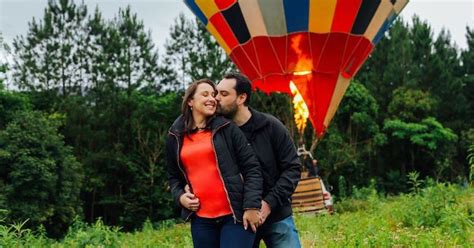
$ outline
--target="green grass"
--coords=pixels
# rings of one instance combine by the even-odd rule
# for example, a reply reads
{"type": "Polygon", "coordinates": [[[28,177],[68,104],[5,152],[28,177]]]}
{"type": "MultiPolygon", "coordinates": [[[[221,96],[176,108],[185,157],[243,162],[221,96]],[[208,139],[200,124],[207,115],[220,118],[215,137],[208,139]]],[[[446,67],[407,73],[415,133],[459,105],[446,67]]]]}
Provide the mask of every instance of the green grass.
{"type": "MultiPolygon", "coordinates": [[[[364,199],[345,199],[336,203],[336,214],[331,216],[327,215],[295,215],[295,219],[300,235],[303,247],[472,247],[474,243],[474,188],[464,189],[454,185],[436,184],[421,190],[418,194],[409,194],[393,197],[381,197],[374,191],[364,199]]],[[[137,232],[129,233],[120,232],[118,228],[107,227],[99,221],[93,225],[87,225],[78,221],[72,227],[64,239],[60,241],[56,241],[46,238],[43,232],[33,232],[27,229],[23,229],[20,224],[14,225],[0,225],[0,247],[192,247],[192,243],[188,224],[177,224],[173,221],[166,221],[156,225],[145,223],[143,229],[137,232]]]]}

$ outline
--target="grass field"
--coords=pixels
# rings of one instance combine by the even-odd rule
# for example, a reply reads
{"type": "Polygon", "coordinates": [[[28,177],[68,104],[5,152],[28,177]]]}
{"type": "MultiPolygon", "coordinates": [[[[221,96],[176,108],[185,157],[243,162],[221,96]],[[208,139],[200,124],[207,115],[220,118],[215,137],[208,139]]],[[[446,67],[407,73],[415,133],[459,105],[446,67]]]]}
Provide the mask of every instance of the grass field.
{"type": "MultiPolygon", "coordinates": [[[[464,188],[454,185],[435,184],[421,190],[416,194],[407,194],[394,197],[379,196],[375,190],[369,190],[365,197],[351,198],[341,200],[336,203],[336,214],[331,216],[323,214],[317,215],[296,215],[295,221],[300,233],[300,237],[303,247],[474,247],[474,187],[464,188]]],[[[76,222],[62,241],[56,241],[46,238],[44,234],[21,228],[19,224],[15,225],[0,225],[0,247],[192,247],[192,243],[188,224],[177,223],[171,220],[156,224],[146,223],[140,231],[129,233],[120,232],[119,228],[112,228],[104,225],[99,221],[93,225],[87,225],[81,222],[76,222]]]]}

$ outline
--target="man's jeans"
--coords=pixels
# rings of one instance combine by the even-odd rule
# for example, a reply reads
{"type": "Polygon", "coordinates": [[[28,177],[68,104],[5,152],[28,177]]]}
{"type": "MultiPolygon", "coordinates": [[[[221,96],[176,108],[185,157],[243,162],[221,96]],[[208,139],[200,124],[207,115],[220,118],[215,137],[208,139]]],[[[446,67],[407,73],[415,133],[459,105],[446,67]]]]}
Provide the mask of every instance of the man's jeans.
{"type": "Polygon", "coordinates": [[[265,243],[268,248],[299,248],[301,247],[298,235],[298,231],[296,229],[292,215],[282,220],[274,223],[270,225],[265,225],[259,228],[257,232],[257,236],[255,240],[254,247],[255,248],[259,247],[260,240],[263,239],[265,243]]]}
{"type": "Polygon", "coordinates": [[[255,238],[255,235],[249,226],[247,230],[245,230],[241,222],[234,223],[233,217],[231,216],[227,216],[216,218],[207,218],[195,217],[191,222],[191,230],[193,242],[195,248],[214,248],[212,247],[220,248],[251,248],[255,238]]]}

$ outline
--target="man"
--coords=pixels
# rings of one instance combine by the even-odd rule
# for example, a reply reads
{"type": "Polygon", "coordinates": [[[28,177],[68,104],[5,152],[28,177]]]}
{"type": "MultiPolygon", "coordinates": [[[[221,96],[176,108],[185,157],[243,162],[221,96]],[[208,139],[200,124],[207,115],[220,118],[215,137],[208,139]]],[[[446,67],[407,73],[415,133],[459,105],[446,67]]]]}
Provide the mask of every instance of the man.
{"type": "Polygon", "coordinates": [[[258,247],[262,238],[268,247],[280,247],[289,248],[300,247],[299,239],[292,215],[291,197],[300,178],[301,170],[300,161],[293,142],[286,128],[277,118],[257,111],[248,107],[252,90],[250,82],[245,76],[237,73],[228,73],[224,77],[217,86],[218,93],[216,97],[218,104],[217,112],[234,121],[245,134],[256,153],[261,165],[264,182],[261,214],[262,224],[257,231],[254,247],[258,247]]]}
{"type": "Polygon", "coordinates": [[[307,169],[309,178],[310,177],[316,177],[318,174],[317,160],[311,158],[308,154],[304,154],[305,155],[302,155],[302,162],[305,168],[307,169]]]}

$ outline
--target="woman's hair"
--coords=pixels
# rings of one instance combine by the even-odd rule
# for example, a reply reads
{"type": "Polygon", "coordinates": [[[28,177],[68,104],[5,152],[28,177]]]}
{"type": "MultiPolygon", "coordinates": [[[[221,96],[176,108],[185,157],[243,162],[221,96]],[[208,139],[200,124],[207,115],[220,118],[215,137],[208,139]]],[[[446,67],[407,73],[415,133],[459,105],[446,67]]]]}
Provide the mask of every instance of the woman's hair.
{"type": "MultiPolygon", "coordinates": [[[[196,92],[197,88],[200,84],[208,84],[216,91],[216,87],[214,83],[209,79],[201,79],[194,81],[187,89],[183,98],[181,109],[182,114],[184,119],[184,132],[186,132],[189,136],[190,130],[191,132],[194,125],[194,119],[193,119],[191,107],[188,105],[188,101],[191,100],[196,92]]],[[[207,124],[206,122],[206,127],[207,125],[212,118],[209,118],[207,124]]]]}

